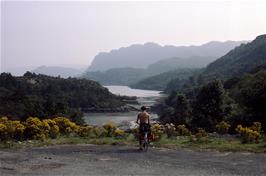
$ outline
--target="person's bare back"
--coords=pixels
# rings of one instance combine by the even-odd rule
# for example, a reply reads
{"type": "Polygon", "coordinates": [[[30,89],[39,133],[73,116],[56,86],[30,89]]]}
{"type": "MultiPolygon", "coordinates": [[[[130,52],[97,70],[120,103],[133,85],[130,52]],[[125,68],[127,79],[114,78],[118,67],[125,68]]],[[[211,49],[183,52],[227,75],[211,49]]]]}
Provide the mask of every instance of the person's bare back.
{"type": "Polygon", "coordinates": [[[138,119],[136,120],[140,122],[140,124],[145,123],[149,124],[149,118],[150,118],[149,114],[145,111],[142,112],[141,111],[138,115],[138,119]]]}

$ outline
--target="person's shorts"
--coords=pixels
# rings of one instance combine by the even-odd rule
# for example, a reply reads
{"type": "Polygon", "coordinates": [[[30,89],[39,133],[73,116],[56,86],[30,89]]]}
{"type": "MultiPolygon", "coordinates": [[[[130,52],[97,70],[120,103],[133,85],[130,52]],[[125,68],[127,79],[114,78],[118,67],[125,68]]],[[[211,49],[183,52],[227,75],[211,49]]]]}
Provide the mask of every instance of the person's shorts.
{"type": "Polygon", "coordinates": [[[141,123],[139,129],[140,133],[147,132],[151,131],[150,130],[150,125],[146,123],[141,123]]]}

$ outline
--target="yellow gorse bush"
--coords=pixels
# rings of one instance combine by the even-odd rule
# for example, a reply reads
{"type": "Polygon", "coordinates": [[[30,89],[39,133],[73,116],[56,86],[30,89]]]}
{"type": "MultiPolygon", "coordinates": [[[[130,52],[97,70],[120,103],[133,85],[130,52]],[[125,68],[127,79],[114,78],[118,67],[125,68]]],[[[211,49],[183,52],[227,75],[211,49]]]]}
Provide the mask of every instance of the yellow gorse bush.
{"type": "Polygon", "coordinates": [[[2,124],[5,124],[9,121],[7,117],[3,116],[5,117],[1,117],[0,120],[1,125],[2,124]]]}
{"type": "Polygon", "coordinates": [[[170,123],[168,123],[164,125],[164,131],[169,139],[171,137],[173,136],[176,136],[176,129],[174,124],[172,123],[168,124],[170,123]]]}
{"type": "Polygon", "coordinates": [[[86,126],[80,126],[77,131],[77,134],[81,137],[91,137],[93,133],[93,126],[88,126],[90,125],[86,126]]]}
{"type": "Polygon", "coordinates": [[[108,133],[106,129],[102,127],[94,127],[93,129],[93,133],[97,139],[99,137],[103,137],[107,136],[108,133]]]}
{"type": "Polygon", "coordinates": [[[198,128],[197,130],[197,134],[196,132],[195,137],[198,139],[204,138],[202,137],[207,137],[208,135],[206,131],[204,131],[206,130],[202,128],[198,128]]]}
{"type": "Polygon", "coordinates": [[[103,127],[107,132],[107,136],[111,137],[114,133],[117,128],[116,124],[112,122],[109,122],[105,124],[104,123],[103,127]]]}
{"type": "Polygon", "coordinates": [[[1,123],[0,124],[0,140],[3,141],[1,140],[6,140],[7,138],[8,133],[7,130],[7,126],[5,124],[1,123]]]}
{"type": "Polygon", "coordinates": [[[3,135],[0,136],[1,140],[9,139],[13,139],[20,140],[23,138],[23,134],[25,129],[25,127],[24,125],[19,122],[21,121],[13,120],[8,120],[8,118],[6,117],[1,117],[0,119],[0,123],[2,127],[1,131],[2,131],[3,135]],[[3,131],[4,129],[6,130],[4,131],[3,131]],[[5,125],[5,128],[4,127],[5,125]]]}
{"type": "Polygon", "coordinates": [[[250,128],[254,131],[256,131],[261,134],[263,133],[262,126],[260,122],[254,122],[252,126],[250,128]]]}
{"type": "Polygon", "coordinates": [[[163,133],[164,133],[164,129],[163,125],[161,125],[157,123],[151,126],[151,132],[155,135],[155,139],[160,139],[161,138],[163,133]]]}
{"type": "Polygon", "coordinates": [[[76,125],[73,121],[72,123],[69,119],[62,117],[57,117],[53,119],[56,123],[56,124],[59,128],[60,133],[68,135],[72,133],[74,133],[78,131],[78,125],[76,125]]]}
{"type": "Polygon", "coordinates": [[[44,125],[45,123],[46,128],[48,131],[49,137],[53,138],[53,139],[58,137],[60,133],[60,131],[58,125],[55,123],[57,122],[51,119],[46,119],[44,120],[43,121],[44,125]]]}
{"type": "Polygon", "coordinates": [[[178,125],[177,127],[177,131],[178,135],[183,136],[190,136],[191,134],[191,133],[185,125],[178,125]]]}
{"type": "Polygon", "coordinates": [[[30,117],[26,120],[25,125],[26,129],[25,130],[25,137],[28,139],[39,139],[43,140],[47,138],[48,138],[49,134],[50,127],[48,123],[46,122],[41,121],[39,118],[35,117],[30,117]]]}
{"type": "Polygon", "coordinates": [[[242,125],[238,125],[236,129],[235,130],[240,134],[242,143],[250,143],[259,142],[260,137],[261,139],[261,135],[260,130],[262,129],[256,128],[255,128],[257,124],[256,121],[253,125],[255,124],[255,126],[249,127],[242,127],[242,125]],[[257,130],[259,131],[256,131],[257,130]]]}
{"type": "Polygon", "coordinates": [[[124,138],[126,135],[125,131],[120,129],[116,129],[114,133],[114,136],[117,138],[124,138]]]}
{"type": "Polygon", "coordinates": [[[226,122],[224,121],[222,121],[216,125],[217,133],[222,134],[227,134],[230,127],[230,125],[226,122]]]}
{"type": "Polygon", "coordinates": [[[9,134],[11,134],[11,136],[10,137],[18,140],[22,140],[24,135],[24,132],[26,128],[23,124],[19,123],[21,122],[19,121],[15,120],[17,121],[10,121],[10,127],[9,127],[11,130],[9,134]]]}

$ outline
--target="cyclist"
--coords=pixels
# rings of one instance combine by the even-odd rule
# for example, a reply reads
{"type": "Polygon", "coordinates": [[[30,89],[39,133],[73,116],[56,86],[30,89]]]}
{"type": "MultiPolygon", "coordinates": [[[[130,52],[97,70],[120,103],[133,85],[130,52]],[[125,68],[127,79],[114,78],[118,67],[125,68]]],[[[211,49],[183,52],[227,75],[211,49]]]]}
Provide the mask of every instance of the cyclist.
{"type": "Polygon", "coordinates": [[[141,140],[142,136],[145,132],[149,132],[150,128],[150,115],[146,112],[147,108],[144,106],[141,107],[141,112],[138,114],[136,122],[137,123],[139,124],[139,142],[140,150],[142,150],[142,145],[141,140]]]}

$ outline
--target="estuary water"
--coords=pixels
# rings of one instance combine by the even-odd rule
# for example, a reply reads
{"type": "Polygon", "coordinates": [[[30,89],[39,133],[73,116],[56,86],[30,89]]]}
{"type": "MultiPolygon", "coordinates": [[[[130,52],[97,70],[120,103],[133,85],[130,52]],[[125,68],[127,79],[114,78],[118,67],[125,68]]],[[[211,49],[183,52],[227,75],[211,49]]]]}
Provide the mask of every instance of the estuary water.
{"type": "MultiPolygon", "coordinates": [[[[145,106],[151,106],[155,104],[157,99],[158,99],[164,96],[165,95],[159,94],[162,92],[158,91],[145,90],[137,89],[133,89],[127,86],[106,86],[104,87],[108,88],[110,92],[117,95],[136,96],[139,103],[139,105],[137,105],[137,108],[144,105],[145,106]]],[[[138,112],[134,111],[130,111],[132,112],[125,112],[105,113],[88,113],[84,114],[84,118],[86,122],[86,123],[94,125],[102,125],[110,121],[114,122],[117,124],[127,124],[131,122],[136,120],[138,112]]],[[[156,114],[151,113],[151,118],[155,119],[159,116],[156,114]]]]}

